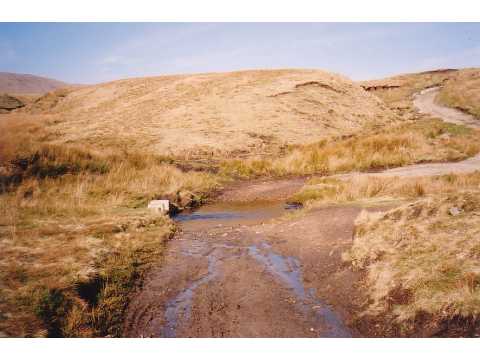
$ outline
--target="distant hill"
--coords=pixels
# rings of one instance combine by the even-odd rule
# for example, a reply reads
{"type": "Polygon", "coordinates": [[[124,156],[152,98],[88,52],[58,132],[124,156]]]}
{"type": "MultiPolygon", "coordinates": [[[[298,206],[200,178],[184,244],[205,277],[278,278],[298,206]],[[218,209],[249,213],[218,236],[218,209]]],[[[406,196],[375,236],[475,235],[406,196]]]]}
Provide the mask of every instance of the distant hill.
{"type": "Polygon", "coordinates": [[[0,93],[19,94],[37,94],[44,93],[63,87],[68,86],[68,84],[57,80],[33,75],[2,72],[0,72],[0,93]]]}

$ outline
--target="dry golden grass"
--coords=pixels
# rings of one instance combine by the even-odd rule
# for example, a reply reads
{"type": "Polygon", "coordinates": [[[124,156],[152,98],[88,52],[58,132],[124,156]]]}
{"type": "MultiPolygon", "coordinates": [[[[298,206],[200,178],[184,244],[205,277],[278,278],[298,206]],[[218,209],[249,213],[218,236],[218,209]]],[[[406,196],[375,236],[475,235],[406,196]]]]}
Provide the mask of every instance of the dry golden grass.
{"type": "Polygon", "coordinates": [[[56,122],[51,124],[51,130],[59,134],[56,141],[107,147],[113,142],[121,141],[125,145],[134,144],[135,149],[178,158],[200,157],[204,158],[271,153],[288,144],[305,144],[333,136],[351,134],[366,128],[395,121],[396,117],[375,97],[363,91],[360,87],[344,77],[316,70],[266,70],[128,79],[76,89],[65,89],[47,95],[28,108],[27,112],[48,112],[55,115],[56,122]]]}
{"type": "Polygon", "coordinates": [[[215,177],[206,173],[184,172],[169,164],[170,160],[153,155],[122,152],[115,148],[108,152],[99,153],[85,146],[81,148],[64,145],[53,145],[46,141],[54,139],[56,135],[49,132],[44,125],[49,119],[29,120],[14,116],[2,119],[0,126],[0,249],[0,332],[12,336],[98,336],[118,333],[128,293],[147,266],[161,253],[164,241],[172,234],[174,224],[166,217],[147,212],[145,208],[148,201],[154,198],[168,198],[180,207],[201,201],[203,196],[216,187],[217,181],[215,177]]]}
{"type": "MultiPolygon", "coordinates": [[[[399,328],[403,336],[418,330],[415,325],[416,321],[428,319],[429,325],[434,332],[442,329],[441,324],[456,319],[463,319],[463,332],[468,335],[468,323],[477,319],[480,314],[480,191],[458,192],[451,195],[435,195],[383,213],[372,214],[365,213],[358,218],[354,242],[351,250],[343,257],[354,265],[367,271],[368,293],[372,301],[364,315],[380,315],[399,328]],[[458,209],[458,215],[451,209],[458,209]]],[[[478,173],[476,179],[478,184],[478,173]]]]}
{"type": "Polygon", "coordinates": [[[362,212],[357,220],[353,247],[342,256],[355,267],[366,271],[366,289],[371,301],[360,318],[379,318],[388,331],[393,330],[393,334],[405,336],[422,333],[419,327],[427,326],[431,334],[443,329],[444,324],[454,320],[461,324],[456,334],[470,336],[470,324],[474,324],[480,314],[480,171],[465,175],[448,175],[432,177],[410,178],[354,177],[345,182],[334,178],[314,178],[291,200],[305,203],[308,209],[332,203],[359,203],[365,206],[389,205],[393,209],[385,212],[362,212]]]}
{"type": "Polygon", "coordinates": [[[379,130],[360,133],[351,137],[326,140],[308,145],[289,147],[283,156],[254,158],[245,160],[241,159],[225,161],[221,166],[221,170],[224,175],[243,178],[266,176],[308,175],[313,174],[328,175],[342,172],[375,170],[401,166],[422,162],[454,161],[464,159],[474,155],[480,151],[480,145],[477,140],[479,132],[462,126],[445,123],[436,119],[423,118],[413,122],[407,122],[384,127],[379,130]]]}
{"type": "Polygon", "coordinates": [[[459,109],[480,118],[480,69],[464,69],[457,74],[455,78],[445,83],[444,87],[442,88],[438,97],[438,100],[445,105],[459,109]]]}
{"type": "Polygon", "coordinates": [[[465,175],[458,175],[452,174],[441,176],[410,178],[363,176],[354,176],[348,180],[342,180],[334,178],[322,177],[313,177],[298,193],[293,196],[291,200],[314,206],[319,206],[325,203],[363,202],[372,203],[391,200],[408,201],[415,200],[422,197],[438,194],[454,194],[458,193],[459,189],[477,191],[480,187],[480,171],[465,175]]]}

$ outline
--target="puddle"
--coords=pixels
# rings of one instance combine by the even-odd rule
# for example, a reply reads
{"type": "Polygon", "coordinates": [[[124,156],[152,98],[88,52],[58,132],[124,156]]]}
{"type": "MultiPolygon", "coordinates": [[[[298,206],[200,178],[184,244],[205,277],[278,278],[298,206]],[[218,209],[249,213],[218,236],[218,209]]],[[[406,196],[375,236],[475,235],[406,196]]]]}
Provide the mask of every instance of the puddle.
{"type": "Polygon", "coordinates": [[[214,227],[220,224],[224,226],[249,225],[258,224],[280,216],[289,211],[297,210],[300,206],[293,204],[286,204],[283,202],[258,202],[248,203],[220,202],[206,205],[197,210],[178,214],[172,219],[181,223],[183,228],[187,230],[197,230],[214,227]]]}

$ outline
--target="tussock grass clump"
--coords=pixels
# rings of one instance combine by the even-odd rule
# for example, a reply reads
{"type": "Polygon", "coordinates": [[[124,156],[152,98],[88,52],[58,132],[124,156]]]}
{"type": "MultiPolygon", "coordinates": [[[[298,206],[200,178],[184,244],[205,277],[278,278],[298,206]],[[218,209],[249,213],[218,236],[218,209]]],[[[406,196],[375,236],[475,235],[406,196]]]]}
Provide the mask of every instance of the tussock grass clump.
{"type": "Polygon", "coordinates": [[[353,266],[367,270],[368,293],[372,301],[364,315],[381,315],[401,329],[402,334],[408,335],[418,330],[418,322],[428,322],[433,334],[442,328],[442,323],[460,318],[465,320],[465,330],[468,321],[477,319],[480,314],[480,191],[470,191],[443,196],[432,196],[394,209],[383,213],[365,213],[357,219],[354,242],[351,250],[344,254],[344,259],[351,262],[353,266]]]}
{"type": "Polygon", "coordinates": [[[346,138],[340,138],[329,141],[324,140],[314,144],[290,147],[286,155],[275,158],[249,159],[245,160],[237,159],[224,162],[221,167],[221,172],[226,175],[243,178],[266,176],[310,175],[314,174],[327,175],[344,172],[377,170],[422,162],[453,161],[464,159],[474,155],[480,151],[480,145],[477,140],[478,132],[463,126],[445,123],[436,119],[425,119],[414,122],[410,122],[384,128],[378,131],[365,133],[346,138]]]}
{"type": "Polygon", "coordinates": [[[82,172],[103,174],[109,172],[109,162],[104,158],[94,155],[90,152],[82,150],[78,148],[53,145],[48,145],[20,146],[10,152],[16,155],[8,158],[5,153],[0,158],[1,163],[5,166],[0,176],[0,186],[4,189],[12,185],[17,185],[27,179],[34,179],[55,178],[67,174],[77,174],[82,172]]]}
{"type": "Polygon", "coordinates": [[[170,160],[156,155],[125,151],[114,148],[101,152],[88,146],[82,147],[50,143],[56,135],[47,132],[41,121],[31,122],[16,117],[16,121],[2,120],[0,131],[0,297],[0,332],[10,336],[96,336],[119,335],[123,311],[128,301],[128,294],[151,263],[161,255],[165,242],[175,230],[173,224],[167,217],[148,212],[145,208],[149,200],[156,198],[168,198],[178,207],[192,206],[217,186],[217,178],[212,175],[193,171],[185,172],[170,164],[170,160]]]}
{"type": "Polygon", "coordinates": [[[438,194],[454,194],[458,193],[459,189],[477,191],[480,187],[480,171],[469,174],[459,175],[451,174],[439,176],[412,178],[384,177],[366,176],[358,175],[346,180],[342,180],[334,178],[326,178],[316,177],[311,179],[298,193],[293,196],[291,200],[314,206],[333,202],[337,203],[365,201],[397,200],[404,201],[415,200],[422,197],[438,194]]]}

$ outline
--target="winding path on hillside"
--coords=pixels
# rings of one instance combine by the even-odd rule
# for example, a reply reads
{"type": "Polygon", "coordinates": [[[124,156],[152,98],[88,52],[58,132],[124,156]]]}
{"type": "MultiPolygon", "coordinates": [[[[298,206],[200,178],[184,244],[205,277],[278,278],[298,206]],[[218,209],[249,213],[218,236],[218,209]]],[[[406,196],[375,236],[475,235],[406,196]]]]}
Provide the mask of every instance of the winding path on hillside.
{"type": "Polygon", "coordinates": [[[414,95],[413,101],[414,105],[420,113],[426,114],[441,118],[446,122],[457,124],[462,124],[474,128],[480,128],[480,120],[471,115],[453,108],[446,107],[439,104],[435,99],[442,87],[433,87],[424,90],[414,95]]]}
{"type": "MultiPolygon", "coordinates": [[[[279,217],[289,211],[284,208],[284,201],[303,186],[305,179],[245,182],[225,191],[216,203],[202,207],[197,211],[176,217],[181,229],[168,244],[162,261],[150,271],[141,289],[133,296],[127,311],[123,335],[133,337],[330,337],[377,336],[377,328],[353,322],[353,317],[367,301],[363,290],[357,287],[361,275],[351,270],[341,259],[341,254],[351,246],[355,219],[363,208],[358,205],[330,206],[291,216],[278,221],[279,217]]],[[[480,170],[480,155],[470,159],[455,163],[427,164],[408,166],[360,176],[399,176],[404,177],[463,173],[480,170]]],[[[419,111],[440,117],[446,121],[478,128],[478,121],[458,111],[437,105],[434,100],[439,88],[426,90],[415,96],[414,103],[419,111]]]]}
{"type": "MultiPolygon", "coordinates": [[[[454,162],[419,164],[394,168],[375,173],[351,173],[343,175],[335,176],[336,178],[347,179],[353,176],[398,177],[410,177],[433,176],[444,175],[452,173],[461,174],[469,173],[480,170],[480,154],[476,154],[478,155],[462,161],[454,162]]],[[[477,129],[480,129],[480,120],[472,116],[455,109],[443,106],[437,103],[435,99],[440,90],[440,87],[434,87],[422,91],[414,95],[413,103],[419,112],[425,114],[440,118],[444,121],[477,129]]]]}

